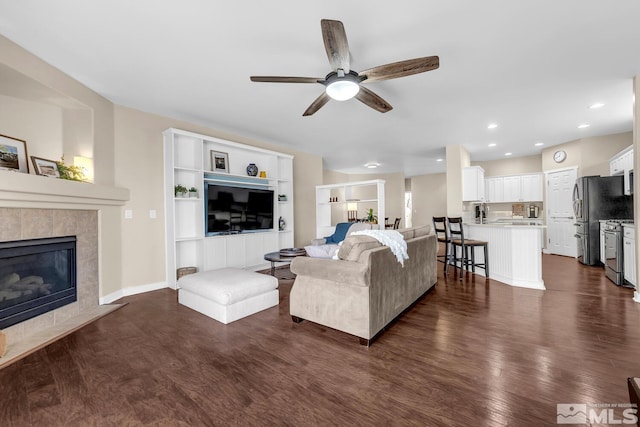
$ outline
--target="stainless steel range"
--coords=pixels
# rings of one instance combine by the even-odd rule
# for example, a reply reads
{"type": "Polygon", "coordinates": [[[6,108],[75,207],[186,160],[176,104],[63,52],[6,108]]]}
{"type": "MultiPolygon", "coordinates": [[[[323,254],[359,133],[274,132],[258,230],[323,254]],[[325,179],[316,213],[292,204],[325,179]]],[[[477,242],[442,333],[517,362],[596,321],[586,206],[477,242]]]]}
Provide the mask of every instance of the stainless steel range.
{"type": "Polygon", "coordinates": [[[630,219],[611,219],[606,222],[604,226],[605,244],[605,264],[606,276],[617,285],[621,286],[625,285],[624,279],[623,262],[623,231],[622,224],[634,222],[630,219]]]}

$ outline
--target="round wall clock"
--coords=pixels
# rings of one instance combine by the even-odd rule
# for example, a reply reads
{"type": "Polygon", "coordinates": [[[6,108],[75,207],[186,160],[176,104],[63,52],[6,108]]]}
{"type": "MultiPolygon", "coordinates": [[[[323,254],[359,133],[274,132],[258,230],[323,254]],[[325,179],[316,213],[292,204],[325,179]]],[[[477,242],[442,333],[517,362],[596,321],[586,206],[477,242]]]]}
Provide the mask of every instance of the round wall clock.
{"type": "Polygon", "coordinates": [[[557,151],[553,154],[553,159],[556,163],[560,163],[564,161],[566,159],[567,155],[565,151],[561,150],[557,151]]]}

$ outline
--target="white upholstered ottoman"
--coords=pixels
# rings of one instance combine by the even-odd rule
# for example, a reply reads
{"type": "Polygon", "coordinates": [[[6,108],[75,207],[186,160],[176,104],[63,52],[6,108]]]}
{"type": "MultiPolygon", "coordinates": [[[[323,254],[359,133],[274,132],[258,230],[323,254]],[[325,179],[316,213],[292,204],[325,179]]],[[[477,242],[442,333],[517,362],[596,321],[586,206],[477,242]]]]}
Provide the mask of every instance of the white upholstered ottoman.
{"type": "Polygon", "coordinates": [[[181,277],[178,282],[179,289],[178,294],[179,303],[221,322],[226,324],[279,304],[278,279],[272,276],[235,268],[224,268],[220,269],[205,271],[181,277]]]}

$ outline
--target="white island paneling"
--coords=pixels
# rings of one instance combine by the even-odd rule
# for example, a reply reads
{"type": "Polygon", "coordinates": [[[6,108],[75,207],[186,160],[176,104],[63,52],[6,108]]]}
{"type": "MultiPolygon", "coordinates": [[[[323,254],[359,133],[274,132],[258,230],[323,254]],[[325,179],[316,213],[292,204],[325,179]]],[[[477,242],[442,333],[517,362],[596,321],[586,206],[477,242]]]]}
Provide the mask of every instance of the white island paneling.
{"type": "MultiPolygon", "coordinates": [[[[544,283],[542,277],[542,264],[543,230],[546,227],[541,225],[483,224],[465,223],[465,238],[488,241],[489,267],[490,278],[514,286],[545,290],[544,283]]],[[[483,250],[477,250],[476,257],[481,264],[484,260],[483,250]]],[[[478,274],[484,274],[484,270],[477,269],[478,274]]]]}

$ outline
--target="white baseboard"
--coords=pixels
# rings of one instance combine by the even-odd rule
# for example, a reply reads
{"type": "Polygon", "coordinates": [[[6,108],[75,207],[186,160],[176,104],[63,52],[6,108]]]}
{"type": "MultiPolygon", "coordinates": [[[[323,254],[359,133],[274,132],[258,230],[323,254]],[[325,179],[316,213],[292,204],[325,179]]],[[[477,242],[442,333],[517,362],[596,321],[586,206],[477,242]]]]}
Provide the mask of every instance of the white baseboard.
{"type": "Polygon", "coordinates": [[[640,303],[640,292],[638,291],[634,291],[634,296],[633,301],[637,303],[640,303]]]}
{"type": "Polygon", "coordinates": [[[128,287],[99,298],[99,305],[109,304],[123,297],[157,290],[162,289],[168,287],[167,282],[159,282],[155,283],[131,287],[128,287]]]}

